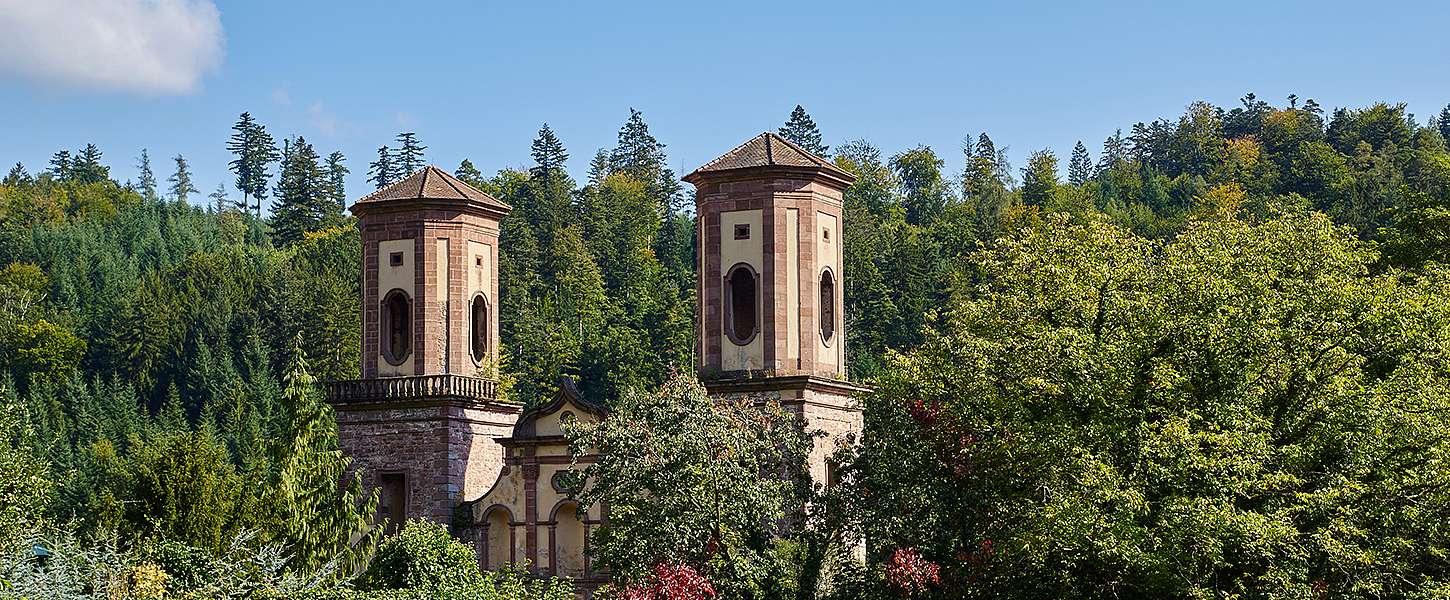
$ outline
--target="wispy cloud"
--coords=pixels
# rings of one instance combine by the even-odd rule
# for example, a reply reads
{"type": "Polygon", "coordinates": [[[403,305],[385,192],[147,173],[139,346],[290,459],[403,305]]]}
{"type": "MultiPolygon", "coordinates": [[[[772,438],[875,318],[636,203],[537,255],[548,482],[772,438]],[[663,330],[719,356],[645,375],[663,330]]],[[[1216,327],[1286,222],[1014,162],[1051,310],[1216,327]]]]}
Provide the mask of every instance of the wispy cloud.
{"type": "Polygon", "coordinates": [[[307,116],[309,121],[312,126],[325,135],[330,136],[336,135],[339,129],[340,121],[336,114],[327,109],[321,101],[315,101],[307,108],[307,116]]]}
{"type": "Polygon", "coordinates": [[[0,71],[54,86],[158,94],[182,94],[197,90],[202,76],[219,65],[223,56],[224,35],[217,6],[209,0],[0,0],[0,71]]]}
{"type": "Polygon", "coordinates": [[[291,106],[291,99],[290,94],[286,88],[275,88],[271,93],[271,99],[273,103],[279,106],[291,106]]]}

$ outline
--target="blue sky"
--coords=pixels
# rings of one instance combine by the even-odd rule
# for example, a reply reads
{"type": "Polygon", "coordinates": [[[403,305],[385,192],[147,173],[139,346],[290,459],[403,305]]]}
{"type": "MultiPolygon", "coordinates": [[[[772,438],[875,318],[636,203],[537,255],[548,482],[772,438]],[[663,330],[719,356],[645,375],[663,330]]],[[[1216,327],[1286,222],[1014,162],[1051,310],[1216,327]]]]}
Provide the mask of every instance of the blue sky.
{"type": "Polygon", "coordinates": [[[1450,102],[1450,3],[1282,2],[966,3],[737,2],[723,3],[528,2],[336,3],[258,0],[0,0],[0,161],[41,169],[52,152],[96,142],[119,180],[134,177],[133,158],[146,146],[161,177],[170,171],[166,156],[187,155],[203,194],[227,181],[225,141],[239,112],[251,111],[277,136],[302,134],[323,153],[341,149],[349,158],[351,197],[368,191],[364,172],[376,149],[402,130],[417,131],[430,161],[451,170],[466,156],[485,172],[527,165],[530,140],[547,120],[571,151],[570,171],[581,178],[595,149],[610,146],[630,107],[640,109],[682,175],[761,130],[777,128],[797,102],[806,106],[831,145],[863,137],[889,153],[929,144],[958,172],[963,138],[984,130],[1009,151],[1015,169],[1033,149],[1050,148],[1063,158],[1080,138],[1096,153],[1104,137],[1139,120],[1176,116],[1194,99],[1232,106],[1247,91],[1278,104],[1291,92],[1328,108],[1405,101],[1422,122],[1450,102]]]}

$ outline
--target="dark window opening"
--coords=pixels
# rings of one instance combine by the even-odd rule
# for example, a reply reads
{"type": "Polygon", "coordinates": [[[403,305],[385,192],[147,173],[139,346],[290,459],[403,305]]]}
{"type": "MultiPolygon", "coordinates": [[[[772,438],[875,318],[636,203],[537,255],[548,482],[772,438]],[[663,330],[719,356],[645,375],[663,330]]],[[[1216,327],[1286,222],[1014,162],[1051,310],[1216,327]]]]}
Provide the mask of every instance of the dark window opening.
{"type": "Polygon", "coordinates": [[[830,270],[822,272],[820,284],[821,308],[820,313],[821,317],[820,326],[822,339],[828,344],[832,341],[835,323],[835,300],[834,279],[830,270]]]}
{"type": "Polygon", "coordinates": [[[746,345],[753,339],[757,331],[758,277],[750,267],[744,264],[739,264],[732,268],[726,280],[726,293],[727,301],[726,328],[728,336],[736,345],[746,345]]]}
{"type": "Polygon", "coordinates": [[[411,301],[403,290],[394,289],[387,294],[383,303],[383,330],[386,336],[383,346],[385,359],[394,366],[401,365],[408,357],[411,351],[412,319],[411,301]]]}
{"type": "Polygon", "coordinates": [[[830,230],[828,229],[823,229],[823,240],[829,242],[830,240],[830,230]]]}
{"type": "Polygon", "coordinates": [[[750,228],[749,224],[736,224],[734,227],[734,239],[739,240],[750,239],[750,228]]]}
{"type": "Polygon", "coordinates": [[[403,262],[403,252],[392,252],[389,256],[389,265],[395,267],[402,266],[403,262]]]}
{"type": "Polygon", "coordinates": [[[488,337],[490,332],[488,304],[484,296],[478,295],[473,299],[471,307],[471,350],[474,361],[482,364],[488,351],[488,337]]]}
{"type": "Polygon", "coordinates": [[[385,473],[380,475],[379,488],[378,517],[386,520],[386,532],[390,535],[396,533],[406,520],[406,476],[401,473],[385,473]]]}
{"type": "Polygon", "coordinates": [[[480,256],[476,256],[475,259],[475,265],[478,267],[482,267],[483,263],[482,257],[480,256]]]}

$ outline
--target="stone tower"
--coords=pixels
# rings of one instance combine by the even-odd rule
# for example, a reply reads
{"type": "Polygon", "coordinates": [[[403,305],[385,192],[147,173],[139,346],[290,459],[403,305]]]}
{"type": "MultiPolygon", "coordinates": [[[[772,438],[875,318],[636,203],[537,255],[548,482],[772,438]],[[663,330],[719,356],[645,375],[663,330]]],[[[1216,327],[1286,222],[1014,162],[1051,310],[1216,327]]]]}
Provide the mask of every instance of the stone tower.
{"type": "Polygon", "coordinates": [[[406,518],[421,517],[448,524],[458,503],[480,495],[495,481],[503,464],[502,448],[493,440],[509,436],[521,407],[497,398],[494,368],[498,354],[498,223],[512,208],[431,165],[394,184],[360,199],[350,208],[358,218],[362,244],[362,379],[329,383],[328,398],[336,410],[341,448],[363,472],[368,486],[379,490],[380,512],[395,526],[406,518]]]}
{"type": "Polygon", "coordinates": [[[844,189],[855,180],[852,175],[773,133],[762,133],[683,178],[696,186],[697,232],[699,375],[712,395],[778,399],[783,406],[801,416],[808,431],[823,430],[829,435],[817,439],[809,464],[814,480],[824,482],[832,475],[826,459],[847,433],[860,433],[863,424],[860,410],[850,397],[863,389],[846,381],[846,348],[841,279],[843,262],[842,225],[844,189]]]}

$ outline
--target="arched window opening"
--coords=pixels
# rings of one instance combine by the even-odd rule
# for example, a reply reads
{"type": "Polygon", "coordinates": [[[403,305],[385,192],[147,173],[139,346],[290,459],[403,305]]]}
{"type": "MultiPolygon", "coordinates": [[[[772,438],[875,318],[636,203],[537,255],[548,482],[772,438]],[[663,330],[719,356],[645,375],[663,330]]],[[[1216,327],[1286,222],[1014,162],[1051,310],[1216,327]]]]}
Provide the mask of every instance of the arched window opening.
{"type": "Polygon", "coordinates": [[[552,518],[554,525],[551,529],[550,540],[553,550],[551,554],[551,575],[577,578],[587,575],[587,561],[584,551],[586,543],[587,532],[578,512],[578,504],[574,502],[565,502],[556,507],[552,518]]]}
{"type": "Polygon", "coordinates": [[[488,513],[485,520],[487,536],[485,549],[486,555],[484,562],[486,567],[491,570],[498,570],[506,567],[514,561],[513,542],[513,535],[511,521],[511,516],[507,510],[500,508],[495,508],[488,513]]]}
{"type": "Polygon", "coordinates": [[[488,303],[484,296],[476,295],[471,304],[471,316],[470,320],[471,334],[471,352],[474,361],[479,364],[483,363],[488,352],[488,337],[490,332],[488,303]]]}
{"type": "Polygon", "coordinates": [[[412,321],[412,311],[411,300],[406,293],[397,288],[388,293],[383,302],[383,330],[386,336],[383,345],[383,354],[388,363],[397,366],[402,364],[411,353],[412,321]]]}
{"type": "Polygon", "coordinates": [[[835,285],[834,278],[830,270],[822,271],[820,283],[820,299],[821,303],[820,318],[820,330],[823,341],[829,344],[833,339],[835,327],[835,285]]]}
{"type": "Polygon", "coordinates": [[[726,279],[726,331],[731,341],[738,345],[746,345],[752,341],[758,329],[757,307],[758,303],[758,277],[752,268],[742,263],[733,267],[726,279]]]}

